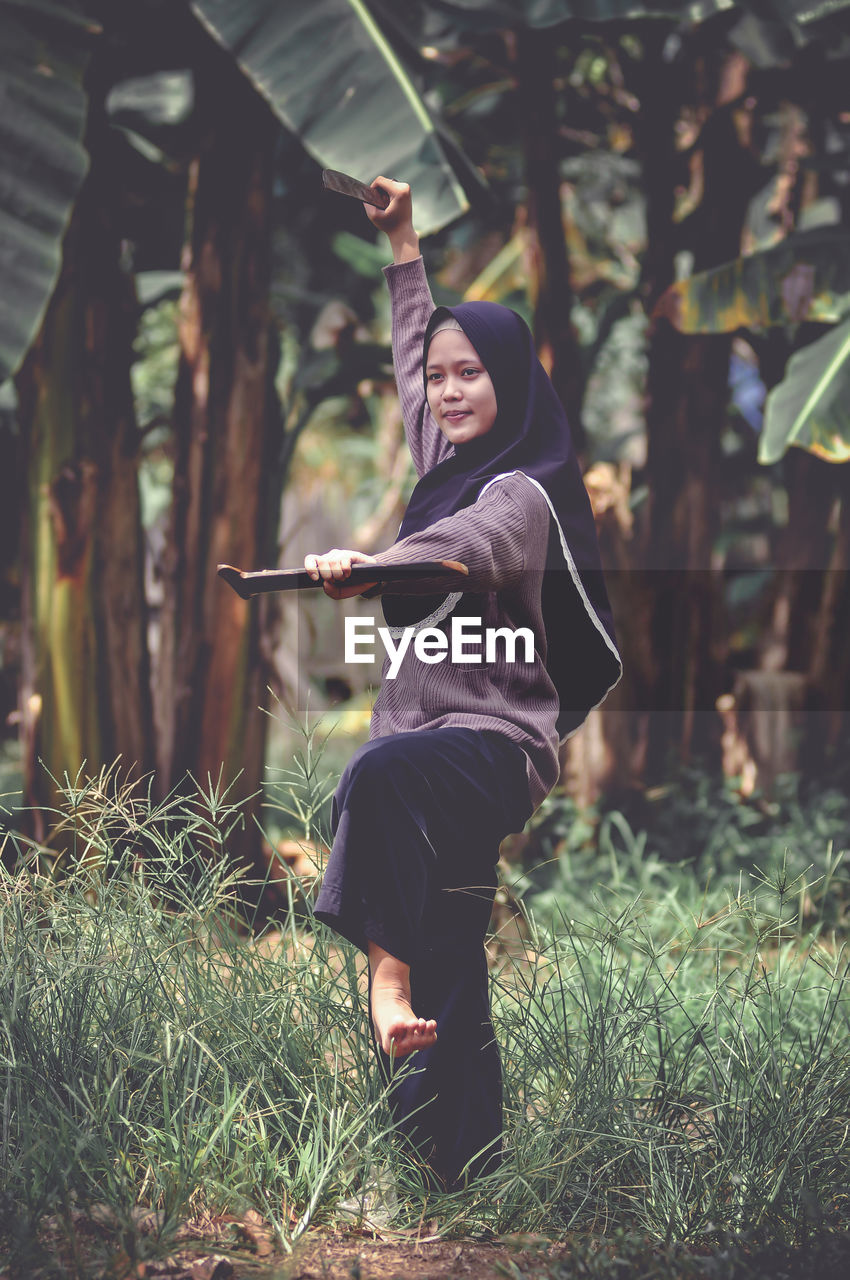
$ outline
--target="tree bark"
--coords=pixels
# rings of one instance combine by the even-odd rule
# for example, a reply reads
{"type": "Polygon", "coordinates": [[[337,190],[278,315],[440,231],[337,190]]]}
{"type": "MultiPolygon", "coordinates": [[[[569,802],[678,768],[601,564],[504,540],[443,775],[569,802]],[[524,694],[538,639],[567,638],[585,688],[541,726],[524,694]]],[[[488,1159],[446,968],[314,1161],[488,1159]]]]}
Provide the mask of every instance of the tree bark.
{"type": "Polygon", "coordinates": [[[829,522],[836,500],[836,467],[798,448],[791,448],[783,459],[781,465],[786,485],[788,504],[788,520],[776,541],[776,584],[770,607],[770,615],[763,629],[758,664],[764,670],[806,671],[811,660],[819,629],[818,616],[830,552],[829,522]]]}
{"type": "Polygon", "coordinates": [[[573,297],[560,194],[560,148],[555,87],[557,44],[550,31],[521,27],[515,34],[517,94],[521,122],[527,191],[527,212],[531,251],[535,337],[540,357],[567,412],[575,447],[581,453],[586,442],[580,413],[584,390],[581,354],[572,323],[573,297]]]}
{"type": "Polygon", "coordinates": [[[850,692],[850,646],[846,643],[850,621],[850,467],[845,463],[834,468],[836,485],[840,494],[838,523],[828,569],[824,577],[823,591],[815,627],[808,672],[810,683],[816,697],[819,724],[825,732],[809,735],[809,744],[818,751],[818,764],[823,760],[822,750],[837,747],[845,730],[850,692]]]}
{"type": "Polygon", "coordinates": [[[32,807],[28,824],[38,839],[47,837],[50,826],[49,810],[65,775],[92,774],[121,755],[121,768],[139,775],[153,766],[153,735],[143,578],[143,541],[137,478],[137,433],[129,372],[138,311],[132,279],[120,266],[121,245],[106,146],[99,122],[92,124],[88,141],[93,160],[64,242],[62,271],[40,332],[17,378],[25,456],[27,503],[22,537],[23,585],[22,717],[26,803],[32,807]]]}
{"type": "Polygon", "coordinates": [[[230,63],[211,48],[198,77],[198,111],[207,131],[190,173],[189,236],[184,253],[186,280],[180,306],[179,335],[181,354],[175,396],[175,473],[156,682],[160,788],[180,786],[189,770],[203,787],[232,784],[228,799],[245,802],[247,821],[238,854],[248,863],[258,860],[259,836],[252,818],[258,816],[266,737],[266,686],[270,678],[262,663],[260,603],[242,601],[215,577],[219,561],[255,568],[268,559],[269,521],[276,520],[279,494],[274,492],[280,423],[273,386],[274,363],[269,300],[271,187],[277,126],[270,112],[230,63]]]}
{"type": "MultiPolygon", "coordinates": [[[[662,321],[655,324],[650,336],[647,402],[649,509],[645,562],[651,600],[653,671],[647,764],[648,782],[664,775],[671,761],[719,750],[720,725],[714,707],[722,688],[724,654],[721,641],[722,595],[712,556],[720,515],[720,441],[728,403],[728,374],[731,338],[725,335],[681,335],[662,321]]],[[[724,78],[722,55],[710,49],[702,32],[694,60],[694,81],[703,97],[697,104],[704,120],[698,145],[702,162],[703,188],[701,203],[685,224],[673,222],[673,201],[678,165],[672,129],[682,107],[675,77],[663,58],[645,64],[638,134],[645,167],[649,241],[644,286],[648,306],[672,282],[674,249],[691,248],[695,272],[737,256],[746,210],[757,180],[757,166],[748,144],[741,139],[731,110],[714,96],[720,90],[707,88],[709,59],[720,59],[719,86],[724,78]]]]}

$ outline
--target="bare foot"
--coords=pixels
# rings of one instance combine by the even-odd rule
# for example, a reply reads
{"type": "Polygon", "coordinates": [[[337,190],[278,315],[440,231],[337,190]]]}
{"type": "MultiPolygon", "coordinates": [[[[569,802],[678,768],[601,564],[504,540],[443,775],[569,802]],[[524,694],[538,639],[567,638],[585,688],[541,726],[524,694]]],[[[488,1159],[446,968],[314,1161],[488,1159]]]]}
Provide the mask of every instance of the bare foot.
{"type": "Polygon", "coordinates": [[[377,1040],[384,1052],[397,1058],[434,1044],[437,1038],[436,1021],[416,1017],[411,1007],[409,967],[376,944],[369,942],[369,959],[371,975],[371,1014],[377,1040]]]}

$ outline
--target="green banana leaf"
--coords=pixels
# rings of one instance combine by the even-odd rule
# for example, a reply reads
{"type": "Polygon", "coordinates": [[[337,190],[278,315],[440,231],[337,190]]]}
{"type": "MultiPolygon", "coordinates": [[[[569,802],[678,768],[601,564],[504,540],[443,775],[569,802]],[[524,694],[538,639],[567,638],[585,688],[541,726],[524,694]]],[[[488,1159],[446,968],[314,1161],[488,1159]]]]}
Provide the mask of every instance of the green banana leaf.
{"type": "Polygon", "coordinates": [[[645,0],[644,5],[635,0],[440,0],[440,9],[443,13],[453,9],[459,14],[488,18],[495,26],[514,27],[551,27],[572,18],[585,22],[604,22],[640,18],[674,18],[683,22],[701,22],[724,9],[734,9],[734,0],[645,0]]]}
{"type": "Polygon", "coordinates": [[[147,128],[159,128],[183,123],[190,115],[194,101],[194,89],[192,73],[187,70],[168,70],[123,80],[114,85],[106,98],[106,110],[114,123],[137,130],[143,134],[147,128]]]}
{"type": "Polygon", "coordinates": [[[850,0],[773,0],[774,6],[791,17],[802,26],[811,25],[824,19],[832,17],[850,6],[850,0]]]}
{"type": "Polygon", "coordinates": [[[193,0],[191,8],[215,38],[234,55],[245,73],[285,125],[299,136],[305,148],[325,167],[343,170],[368,183],[378,174],[409,182],[414,190],[416,227],[422,234],[441,228],[464,212],[469,204],[439,141],[424,105],[363,0],[218,0],[193,0]]]}
{"type": "Polygon", "coordinates": [[[439,11],[444,14],[452,11],[465,18],[494,27],[531,27],[544,28],[569,20],[595,22],[649,19],[672,19],[678,22],[698,23],[718,13],[735,7],[735,0],[644,0],[644,4],[636,0],[440,0],[439,11]]]}
{"type": "Polygon", "coordinates": [[[826,334],[793,354],[789,361],[783,381],[770,392],[766,403],[763,429],[759,445],[759,461],[768,464],[777,462],[791,444],[802,447],[831,462],[850,462],[850,318],[826,334]]]}
{"type": "Polygon", "coordinates": [[[528,284],[528,275],[526,263],[527,245],[527,235],[525,229],[520,229],[496,254],[467,288],[464,294],[464,301],[484,300],[489,301],[501,301],[514,292],[525,292],[528,284]]]}
{"type": "Polygon", "coordinates": [[[444,14],[453,11],[478,25],[547,27],[572,19],[587,22],[598,22],[665,18],[680,23],[699,23],[722,11],[738,9],[743,13],[751,10],[760,16],[773,18],[801,31],[849,6],[850,0],[759,0],[668,0],[590,0],[439,0],[439,11],[444,14]]]}
{"type": "Polygon", "coordinates": [[[775,325],[797,324],[807,320],[834,323],[850,309],[850,233],[835,227],[824,227],[791,235],[777,245],[677,282],[661,296],[653,313],[665,317],[679,330],[686,333],[731,332],[739,328],[763,329],[775,325]]]}
{"type": "Polygon", "coordinates": [[[61,267],[61,242],[75,200],[88,167],[88,158],[82,142],[86,119],[86,99],[81,82],[88,61],[90,36],[98,28],[87,21],[76,5],[58,0],[0,0],[0,384],[16,371],[37,332],[61,267]]]}

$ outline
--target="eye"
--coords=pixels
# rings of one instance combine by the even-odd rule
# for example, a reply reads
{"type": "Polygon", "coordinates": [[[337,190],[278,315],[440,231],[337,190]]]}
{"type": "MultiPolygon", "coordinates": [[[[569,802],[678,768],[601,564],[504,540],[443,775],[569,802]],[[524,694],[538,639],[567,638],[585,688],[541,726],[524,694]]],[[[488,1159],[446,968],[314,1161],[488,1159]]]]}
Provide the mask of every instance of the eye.
{"type": "Polygon", "coordinates": [[[464,376],[468,374],[476,375],[481,371],[475,367],[468,367],[461,371],[464,376]]]}
{"type": "Polygon", "coordinates": [[[433,382],[439,379],[442,375],[436,372],[432,372],[427,374],[427,382],[433,382]]]}

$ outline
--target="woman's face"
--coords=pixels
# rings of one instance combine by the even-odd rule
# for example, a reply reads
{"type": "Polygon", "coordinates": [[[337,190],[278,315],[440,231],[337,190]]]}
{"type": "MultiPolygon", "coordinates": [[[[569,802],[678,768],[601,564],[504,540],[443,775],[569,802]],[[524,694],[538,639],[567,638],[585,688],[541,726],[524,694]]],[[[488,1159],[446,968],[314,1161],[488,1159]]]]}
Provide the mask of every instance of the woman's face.
{"type": "Polygon", "coordinates": [[[489,432],[495,421],[497,413],[496,397],[492,381],[477,353],[464,333],[455,329],[445,329],[435,335],[429,344],[426,366],[427,400],[432,413],[445,437],[454,445],[462,444],[489,432]]]}

